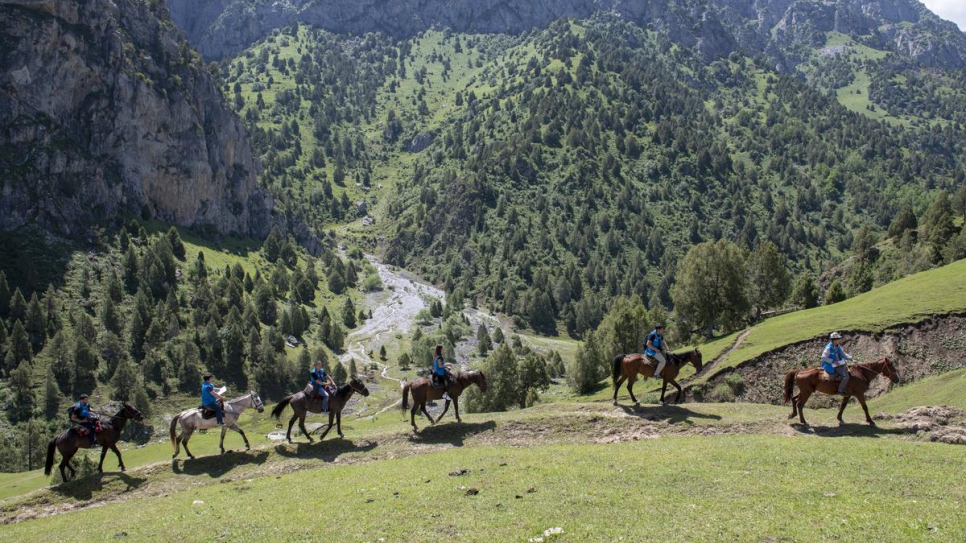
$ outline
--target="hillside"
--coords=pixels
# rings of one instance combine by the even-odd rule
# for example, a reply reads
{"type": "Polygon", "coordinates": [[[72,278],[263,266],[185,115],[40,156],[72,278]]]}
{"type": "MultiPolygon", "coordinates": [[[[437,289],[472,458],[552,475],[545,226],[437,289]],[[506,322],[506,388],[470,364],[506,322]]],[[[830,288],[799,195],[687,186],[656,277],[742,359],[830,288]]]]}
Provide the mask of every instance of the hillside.
{"type": "MultiPolygon", "coordinates": [[[[464,33],[431,30],[408,39],[373,33],[353,37],[304,26],[286,28],[222,63],[225,91],[248,124],[279,210],[305,218],[318,231],[368,215],[370,220],[346,228],[351,238],[396,264],[498,312],[519,316],[518,325],[553,334],[560,327],[576,335],[599,324],[604,306],[617,295],[637,295],[651,305],[670,307],[677,262],[692,245],[724,238],[750,249],[767,240],[779,247],[793,273],[822,273],[852,256],[860,229],[882,236],[900,210],[909,209],[920,221],[940,193],[963,194],[963,71],[933,68],[871,39],[830,31],[819,36],[793,75],[779,71],[759,57],[739,53],[707,61],[699,51],[609,14],[582,21],[557,21],[522,35],[464,33]]],[[[942,245],[930,241],[844,278],[850,296],[943,261],[942,245]]],[[[902,242],[900,228],[894,246],[918,244],[916,236],[902,242]]],[[[963,196],[953,197],[954,212],[961,213],[963,196]]],[[[961,257],[958,248],[947,261],[961,257]]]]}

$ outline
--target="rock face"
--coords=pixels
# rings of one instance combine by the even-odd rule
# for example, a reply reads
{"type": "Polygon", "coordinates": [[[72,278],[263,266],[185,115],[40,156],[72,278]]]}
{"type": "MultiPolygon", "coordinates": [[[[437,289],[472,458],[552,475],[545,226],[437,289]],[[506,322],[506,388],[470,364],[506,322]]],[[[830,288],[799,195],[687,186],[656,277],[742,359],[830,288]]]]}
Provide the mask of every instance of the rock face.
{"type": "Polygon", "coordinates": [[[675,42],[696,48],[706,58],[716,58],[738,50],[751,55],[765,53],[783,65],[782,48],[798,41],[815,39],[821,33],[834,30],[844,33],[873,34],[881,38],[881,45],[927,64],[966,69],[966,37],[953,23],[939,19],[916,0],[205,0],[167,0],[173,19],[206,58],[217,59],[241,51],[274,30],[302,22],[337,33],[359,34],[374,31],[405,38],[434,27],[472,33],[522,33],[564,17],[585,18],[599,12],[608,12],[665,33],[675,42]]]}
{"type": "Polygon", "coordinates": [[[201,60],[174,28],[162,3],[155,1],[113,0],[0,0],[0,229],[14,229],[33,221],[61,234],[78,235],[90,224],[128,211],[140,214],[146,209],[154,216],[175,224],[223,233],[264,235],[270,227],[271,198],[256,182],[257,168],[242,124],[229,108],[201,60]]]}

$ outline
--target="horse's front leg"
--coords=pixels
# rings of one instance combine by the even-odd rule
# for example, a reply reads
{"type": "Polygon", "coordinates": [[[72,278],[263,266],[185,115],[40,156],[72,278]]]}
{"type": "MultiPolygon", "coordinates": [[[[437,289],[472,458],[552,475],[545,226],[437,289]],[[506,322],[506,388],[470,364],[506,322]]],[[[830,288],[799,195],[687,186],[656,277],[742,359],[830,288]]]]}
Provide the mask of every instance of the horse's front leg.
{"type": "Polygon", "coordinates": [[[665,404],[665,397],[666,389],[668,382],[666,379],[662,379],[662,386],[660,400],[659,400],[661,404],[665,404]]]}
{"type": "Polygon", "coordinates": [[[462,423],[459,413],[458,400],[458,396],[454,396],[453,401],[456,419],[458,423],[462,423]]]}
{"type": "Polygon", "coordinates": [[[324,432],[320,436],[319,440],[322,441],[331,429],[334,423],[335,415],[331,410],[329,413],[329,419],[328,426],[324,432]]]}
{"type": "Polygon", "coordinates": [[[226,452],[224,446],[224,440],[226,436],[227,432],[228,426],[224,425],[221,426],[220,443],[220,450],[222,455],[226,452]]]}
{"type": "Polygon", "coordinates": [[[344,435],[341,429],[341,412],[337,412],[339,413],[336,413],[336,425],[338,434],[340,438],[344,438],[344,435]]]}
{"type": "Polygon", "coordinates": [[[110,446],[111,450],[114,452],[118,459],[119,464],[119,468],[122,473],[126,471],[120,451],[117,447],[116,443],[112,443],[110,446]]]}
{"type": "Polygon", "coordinates": [[[876,425],[871,417],[864,397],[864,393],[860,393],[855,395],[863,409],[866,416],[867,423],[871,426],[875,427],[876,425]]]}
{"type": "Polygon", "coordinates": [[[103,463],[105,459],[108,448],[108,447],[109,446],[106,445],[102,446],[102,451],[100,457],[100,461],[98,467],[98,471],[99,473],[103,473],[103,463]]]}
{"type": "Polygon", "coordinates": [[[682,395],[683,392],[681,387],[676,381],[672,380],[671,383],[677,390],[677,392],[676,397],[674,402],[675,404],[680,403],[682,395]]]}
{"type": "Polygon", "coordinates": [[[444,407],[444,409],[438,417],[436,418],[435,423],[438,423],[439,421],[445,414],[448,410],[451,402],[450,400],[445,400],[444,407]]]}
{"type": "Polygon", "coordinates": [[[243,438],[246,448],[246,450],[250,450],[250,444],[245,433],[237,425],[237,423],[231,423],[230,428],[238,432],[243,438]]]}

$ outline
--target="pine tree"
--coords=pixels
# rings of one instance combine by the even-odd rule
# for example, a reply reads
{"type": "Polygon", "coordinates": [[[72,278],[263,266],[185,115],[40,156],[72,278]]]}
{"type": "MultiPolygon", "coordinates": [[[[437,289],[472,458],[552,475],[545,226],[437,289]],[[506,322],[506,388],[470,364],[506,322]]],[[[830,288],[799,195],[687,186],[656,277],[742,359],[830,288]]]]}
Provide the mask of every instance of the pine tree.
{"type": "Polygon", "coordinates": [[[838,280],[834,280],[830,285],[825,295],[825,305],[829,305],[843,301],[846,299],[846,294],[844,289],[838,280]]]}
{"type": "Polygon", "coordinates": [[[486,356],[490,349],[492,344],[492,341],[485,325],[481,323],[477,331],[478,352],[480,356],[486,356]]]}
{"type": "Polygon", "coordinates": [[[73,343],[72,338],[70,338],[61,330],[56,333],[51,340],[47,348],[50,353],[51,359],[49,369],[57,383],[59,390],[63,393],[69,395],[73,391],[74,368],[74,358],[69,345],[73,343]]]}
{"type": "Polygon", "coordinates": [[[74,374],[73,383],[75,391],[93,391],[96,386],[96,373],[99,363],[98,357],[83,336],[79,335],[75,338],[74,355],[74,374]]]}
{"type": "Polygon", "coordinates": [[[398,362],[400,370],[404,371],[408,371],[412,365],[412,361],[409,353],[403,353],[400,357],[398,362]]]}
{"type": "Polygon", "coordinates": [[[344,325],[348,328],[353,328],[356,326],[356,322],[355,309],[352,303],[351,298],[347,298],[343,307],[342,313],[343,321],[344,325]]]}
{"type": "Polygon", "coordinates": [[[9,306],[9,316],[10,322],[18,321],[25,322],[27,314],[27,304],[19,288],[14,289],[9,306]]]}
{"type": "MultiPolygon", "coordinates": [[[[346,280],[341,270],[337,266],[333,266],[330,270],[327,276],[327,282],[329,290],[336,295],[344,294],[346,290],[346,280]]],[[[338,262],[337,258],[334,262],[338,262]]]]}
{"type": "Polygon", "coordinates": [[[500,344],[504,342],[505,340],[504,334],[501,327],[497,326],[494,331],[492,338],[494,343],[500,344]]]}
{"type": "Polygon", "coordinates": [[[788,296],[790,288],[790,280],[786,265],[786,260],[775,245],[768,240],[758,244],[750,256],[748,262],[748,272],[749,300],[752,305],[760,310],[770,309],[780,306],[788,296]]]}
{"type": "Polygon", "coordinates": [[[796,283],[790,297],[790,302],[804,309],[812,308],[818,306],[818,288],[813,278],[808,274],[803,274],[796,283]]]}
{"type": "Polygon", "coordinates": [[[128,328],[128,351],[134,361],[141,361],[145,356],[144,347],[147,330],[141,317],[140,312],[134,311],[131,316],[128,328]]]}
{"type": "Polygon", "coordinates": [[[387,352],[385,346],[386,345],[381,345],[379,351],[379,358],[384,361],[387,359],[387,352]]]}
{"type": "Polygon", "coordinates": [[[186,255],[186,251],[177,228],[172,225],[167,232],[167,239],[172,249],[172,253],[177,260],[181,261],[185,261],[186,255]]]}
{"type": "Polygon", "coordinates": [[[51,367],[49,365],[46,373],[44,385],[44,407],[43,411],[46,419],[53,419],[59,414],[59,410],[61,394],[51,367]]]}
{"type": "Polygon", "coordinates": [[[138,258],[133,245],[128,248],[125,254],[124,261],[124,284],[128,293],[133,294],[137,292],[139,284],[139,271],[138,258]]]}
{"type": "Polygon", "coordinates": [[[283,242],[283,238],[277,226],[274,226],[262,246],[262,250],[266,258],[269,262],[274,263],[279,259],[283,242]]]}
{"type": "Polygon", "coordinates": [[[0,270],[0,320],[4,320],[8,318],[10,309],[11,293],[4,273],[0,270]]]}
{"type": "Polygon", "coordinates": [[[135,392],[138,385],[139,385],[137,371],[133,365],[128,361],[124,360],[118,366],[111,380],[111,384],[113,388],[112,399],[119,401],[129,403],[134,400],[135,392]]]}
{"type": "Polygon", "coordinates": [[[35,353],[40,351],[46,340],[46,322],[45,315],[38,298],[36,292],[33,292],[27,307],[27,312],[25,326],[27,332],[32,346],[35,353]]]}
{"type": "Polygon", "coordinates": [[[16,320],[11,331],[8,341],[8,348],[5,359],[6,369],[8,372],[17,367],[23,362],[30,363],[33,359],[33,353],[28,334],[20,320],[16,320]]]}
{"type": "Polygon", "coordinates": [[[121,323],[114,302],[110,296],[105,296],[102,301],[101,307],[99,313],[100,320],[105,329],[117,335],[121,334],[121,323]]]}
{"type": "Polygon", "coordinates": [[[337,362],[334,369],[333,374],[333,379],[337,385],[341,385],[346,383],[348,379],[348,374],[345,367],[341,362],[337,362]]]}
{"type": "Polygon", "coordinates": [[[260,282],[256,287],[254,297],[256,309],[258,313],[259,319],[262,323],[268,326],[275,326],[277,318],[277,310],[275,300],[271,290],[264,282],[260,282]]]}
{"type": "Polygon", "coordinates": [[[606,360],[596,331],[591,331],[586,334],[584,343],[578,346],[577,352],[574,361],[571,366],[567,368],[566,374],[568,383],[573,391],[579,394],[584,394],[594,391],[599,383],[607,374],[606,360]]]}
{"type": "Polygon", "coordinates": [[[348,367],[349,375],[352,377],[356,377],[358,373],[355,358],[351,358],[349,364],[349,369],[348,367]]]}
{"type": "Polygon", "coordinates": [[[551,381],[546,361],[540,356],[535,353],[531,353],[525,356],[519,367],[519,383],[517,393],[519,400],[519,407],[524,408],[532,406],[538,398],[538,392],[546,390],[549,386],[551,381]]]}
{"type": "Polygon", "coordinates": [[[747,275],[745,261],[740,248],[732,242],[722,239],[717,242],[708,242],[693,246],[684,258],[679,262],[675,276],[677,281],[672,289],[672,297],[674,301],[678,320],[688,328],[697,328],[705,331],[707,337],[711,336],[714,328],[720,325],[727,330],[733,329],[740,323],[750,307],[747,295],[747,275]]]}

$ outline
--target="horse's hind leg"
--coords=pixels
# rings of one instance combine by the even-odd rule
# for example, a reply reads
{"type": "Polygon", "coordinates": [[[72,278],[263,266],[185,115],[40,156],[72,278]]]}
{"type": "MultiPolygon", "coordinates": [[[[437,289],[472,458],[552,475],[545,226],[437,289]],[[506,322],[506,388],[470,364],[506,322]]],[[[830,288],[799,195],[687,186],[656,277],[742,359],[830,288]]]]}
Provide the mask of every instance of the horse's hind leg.
{"type": "Polygon", "coordinates": [[[425,400],[420,406],[422,412],[431,423],[431,424],[435,424],[434,420],[430,415],[427,410],[425,400]]]}
{"type": "Polygon", "coordinates": [[[297,414],[293,414],[293,415],[290,419],[286,435],[286,439],[288,443],[292,443],[291,436],[291,430],[294,425],[296,420],[299,418],[297,414]]]}
{"type": "Polygon", "coordinates": [[[186,430],[181,437],[181,442],[189,459],[193,459],[195,458],[188,448],[188,441],[191,436],[193,432],[192,430],[186,430]]]}
{"type": "Polygon", "coordinates": [[[811,391],[806,390],[802,390],[799,395],[798,404],[798,412],[800,419],[801,425],[809,426],[804,417],[804,408],[807,401],[810,396],[811,391]]]}
{"type": "Polygon", "coordinates": [[[662,405],[666,403],[665,396],[668,382],[666,379],[662,379],[662,384],[661,395],[659,401],[662,405]]]}
{"type": "Polygon", "coordinates": [[[794,418],[798,413],[797,412],[797,404],[799,397],[800,396],[796,395],[792,397],[791,402],[792,410],[790,414],[789,414],[787,418],[790,419],[794,418]]]}
{"type": "Polygon", "coordinates": [[[633,392],[633,386],[635,381],[636,380],[632,377],[627,380],[627,389],[634,405],[639,403],[636,397],[633,392]]]}
{"type": "Polygon", "coordinates": [[[837,419],[841,425],[845,423],[842,416],[845,409],[850,399],[850,395],[845,395],[842,400],[840,408],[837,414],[837,419]]]}
{"type": "Polygon", "coordinates": [[[617,398],[620,386],[623,384],[627,377],[621,376],[619,380],[615,383],[614,387],[614,391],[613,400],[614,405],[617,405],[617,398]]]}
{"type": "Polygon", "coordinates": [[[681,386],[675,381],[671,381],[671,383],[677,390],[677,392],[674,403],[676,404],[681,402],[680,401],[682,396],[682,391],[683,393],[681,386]]]}
{"type": "Polygon", "coordinates": [[[455,413],[456,418],[458,423],[462,422],[459,414],[458,397],[459,396],[453,397],[453,401],[455,413]]]}
{"type": "Polygon", "coordinates": [[[866,416],[867,423],[871,426],[875,427],[876,425],[871,417],[864,397],[864,393],[856,394],[856,398],[862,407],[866,416]]]}
{"type": "Polygon", "coordinates": [[[99,465],[98,466],[98,471],[99,473],[103,473],[103,463],[109,446],[105,445],[102,448],[99,465]]]}
{"type": "Polygon", "coordinates": [[[414,432],[418,432],[418,428],[415,422],[415,415],[419,407],[418,404],[414,404],[410,411],[411,413],[411,424],[414,430],[414,432]]]}

